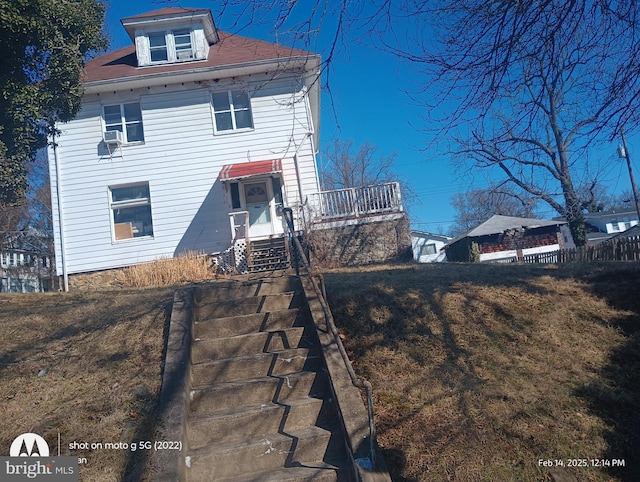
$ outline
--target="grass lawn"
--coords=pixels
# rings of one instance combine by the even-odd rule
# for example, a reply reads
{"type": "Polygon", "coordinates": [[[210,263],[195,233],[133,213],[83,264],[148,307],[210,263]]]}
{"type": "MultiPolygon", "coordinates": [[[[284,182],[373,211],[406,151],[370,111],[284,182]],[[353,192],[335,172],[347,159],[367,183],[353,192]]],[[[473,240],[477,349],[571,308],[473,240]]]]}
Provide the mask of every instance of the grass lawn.
{"type": "Polygon", "coordinates": [[[164,339],[173,299],[173,289],[141,289],[84,292],[13,295],[0,293],[0,453],[7,457],[11,441],[22,432],[34,432],[46,438],[53,456],[58,454],[58,434],[61,441],[61,454],[86,458],[86,463],[79,465],[79,481],[107,482],[142,480],[140,473],[146,462],[146,450],[100,449],[69,449],[69,443],[118,443],[147,439],[153,434],[156,418],[154,412],[156,396],[160,387],[164,339]]]}
{"type": "Polygon", "coordinates": [[[640,264],[629,264],[544,266],[446,265],[393,266],[326,272],[325,279],[330,306],[358,374],[373,382],[378,439],[395,481],[551,481],[550,470],[538,462],[550,460],[581,481],[640,481],[640,264]]]}
{"type": "MultiPolygon", "coordinates": [[[[405,265],[334,271],[324,274],[330,303],[357,372],[373,382],[379,440],[395,481],[550,481],[549,469],[539,465],[539,460],[559,461],[580,481],[640,481],[640,330],[640,267],[639,263],[552,267],[480,265],[405,265]],[[624,460],[625,467],[592,467],[592,460],[610,464],[624,460]],[[587,467],[566,467],[574,461],[587,467]]],[[[70,442],[117,443],[151,439],[157,429],[156,402],[161,380],[163,351],[173,296],[172,288],[138,289],[23,295],[0,294],[0,448],[5,456],[12,439],[29,430],[44,436],[57,455],[57,437],[61,438],[61,454],[86,458],[80,469],[80,481],[96,482],[154,480],[144,469],[150,451],[69,449],[70,442]]]]}

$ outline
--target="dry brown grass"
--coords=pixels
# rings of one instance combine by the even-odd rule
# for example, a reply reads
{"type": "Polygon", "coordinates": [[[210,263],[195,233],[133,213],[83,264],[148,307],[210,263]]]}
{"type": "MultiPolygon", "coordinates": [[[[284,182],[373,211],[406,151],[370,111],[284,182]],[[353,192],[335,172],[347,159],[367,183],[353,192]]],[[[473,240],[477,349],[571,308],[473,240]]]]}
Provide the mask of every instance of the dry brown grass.
{"type": "Polygon", "coordinates": [[[533,266],[458,265],[396,266],[327,272],[325,276],[330,304],[358,372],[373,383],[379,440],[395,481],[550,481],[549,469],[538,465],[539,460],[595,459],[624,459],[626,468],[564,467],[580,481],[640,480],[640,465],[638,461],[640,418],[640,346],[638,342],[640,267],[636,263],[553,267],[533,266]]]}
{"type": "MultiPolygon", "coordinates": [[[[571,468],[580,481],[640,481],[638,454],[640,427],[640,352],[637,327],[640,320],[640,267],[632,263],[567,267],[463,265],[397,266],[337,271],[325,274],[331,305],[359,373],[373,381],[379,439],[395,481],[549,481],[548,469],[538,466],[538,459],[600,458],[625,459],[626,469],[571,468]]],[[[81,482],[154,480],[141,474],[147,453],[122,450],[68,450],[69,442],[114,442],[152,438],[157,427],[156,402],[161,380],[162,352],[174,290],[165,288],[54,294],[0,295],[0,447],[7,447],[19,433],[31,431],[44,435],[53,448],[60,432],[63,454],[88,458],[80,468],[81,482]]]]}
{"type": "Polygon", "coordinates": [[[191,282],[202,282],[218,278],[210,258],[204,255],[193,252],[188,252],[173,258],[161,258],[152,262],[138,265],[123,269],[117,276],[117,281],[125,286],[136,287],[156,287],[171,286],[191,282]]]}
{"type": "Polygon", "coordinates": [[[164,333],[172,304],[173,289],[90,292],[61,294],[0,295],[0,337],[2,349],[0,353],[0,395],[1,399],[0,444],[6,456],[12,439],[24,432],[35,432],[45,437],[53,451],[57,455],[57,439],[60,434],[63,455],[86,457],[87,463],[79,466],[80,481],[101,481],[142,480],[140,473],[145,461],[144,452],[132,453],[126,450],[68,450],[70,442],[116,442],[148,438],[153,434],[155,400],[160,387],[164,333]]]}

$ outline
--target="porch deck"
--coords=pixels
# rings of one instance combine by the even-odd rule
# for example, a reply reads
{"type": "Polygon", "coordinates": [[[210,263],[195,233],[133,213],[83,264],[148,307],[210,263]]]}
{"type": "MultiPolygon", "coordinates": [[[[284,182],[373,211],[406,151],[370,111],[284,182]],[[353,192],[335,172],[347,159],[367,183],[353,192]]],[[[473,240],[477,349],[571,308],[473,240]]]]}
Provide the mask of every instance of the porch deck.
{"type": "Polygon", "coordinates": [[[366,218],[402,213],[403,209],[399,182],[391,182],[378,185],[327,191],[321,191],[310,196],[308,205],[309,219],[311,223],[321,223],[338,221],[355,220],[359,222],[367,222],[366,218]]]}

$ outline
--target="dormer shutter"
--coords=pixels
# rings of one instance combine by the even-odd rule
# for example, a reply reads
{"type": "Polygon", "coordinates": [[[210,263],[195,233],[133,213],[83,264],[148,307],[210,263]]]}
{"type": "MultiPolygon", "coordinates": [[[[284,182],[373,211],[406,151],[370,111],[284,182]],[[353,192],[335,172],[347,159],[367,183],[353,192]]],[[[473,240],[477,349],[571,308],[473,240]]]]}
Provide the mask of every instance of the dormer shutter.
{"type": "Polygon", "coordinates": [[[149,44],[147,36],[142,32],[136,32],[135,43],[138,63],[138,67],[151,65],[150,52],[149,44]]]}

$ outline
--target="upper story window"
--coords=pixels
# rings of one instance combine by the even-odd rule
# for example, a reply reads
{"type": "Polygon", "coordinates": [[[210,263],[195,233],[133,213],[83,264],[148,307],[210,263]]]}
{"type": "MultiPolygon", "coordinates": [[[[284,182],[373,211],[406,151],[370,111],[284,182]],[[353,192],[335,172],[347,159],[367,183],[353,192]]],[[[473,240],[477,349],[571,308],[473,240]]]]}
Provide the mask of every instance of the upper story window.
{"type": "Polygon", "coordinates": [[[241,130],[253,128],[253,123],[249,96],[247,92],[239,90],[232,90],[234,91],[218,92],[212,94],[215,132],[220,132],[241,130]]]}
{"type": "Polygon", "coordinates": [[[149,51],[151,63],[160,63],[190,60],[194,59],[193,47],[190,29],[177,29],[165,32],[152,32],[148,34],[149,46],[149,51]]]}
{"type": "Polygon", "coordinates": [[[121,131],[123,138],[123,142],[127,143],[140,142],[144,142],[144,134],[142,120],[141,109],[139,103],[128,103],[124,104],[109,105],[103,107],[105,127],[105,131],[121,131]]]}

